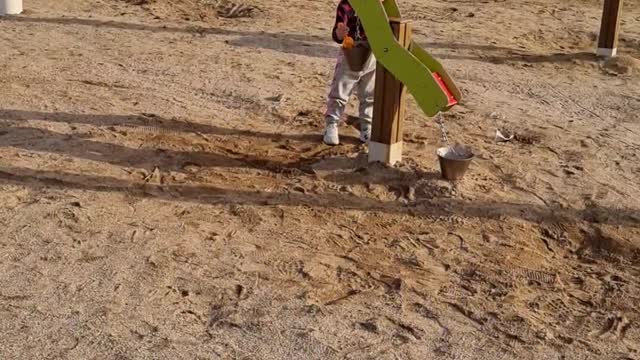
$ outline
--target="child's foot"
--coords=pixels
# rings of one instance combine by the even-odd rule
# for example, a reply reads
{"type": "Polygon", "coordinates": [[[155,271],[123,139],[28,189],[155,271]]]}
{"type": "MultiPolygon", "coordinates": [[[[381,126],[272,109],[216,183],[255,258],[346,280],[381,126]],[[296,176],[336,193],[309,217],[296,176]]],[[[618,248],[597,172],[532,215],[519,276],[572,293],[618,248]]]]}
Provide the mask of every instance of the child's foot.
{"type": "Polygon", "coordinates": [[[365,123],[364,124],[360,124],[360,141],[364,143],[368,143],[370,139],[371,135],[371,124],[365,123]]]}
{"type": "Polygon", "coordinates": [[[338,145],[339,143],[338,125],[334,123],[331,123],[326,126],[323,140],[325,144],[330,145],[338,145]]]}

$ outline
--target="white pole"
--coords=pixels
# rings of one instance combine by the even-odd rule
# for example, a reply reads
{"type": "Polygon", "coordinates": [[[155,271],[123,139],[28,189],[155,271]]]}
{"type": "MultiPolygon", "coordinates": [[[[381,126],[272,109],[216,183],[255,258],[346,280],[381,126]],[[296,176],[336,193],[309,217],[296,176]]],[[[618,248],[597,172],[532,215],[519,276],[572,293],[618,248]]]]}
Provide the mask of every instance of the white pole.
{"type": "Polygon", "coordinates": [[[22,0],[0,0],[0,16],[5,15],[14,15],[19,14],[23,11],[22,0]]]}

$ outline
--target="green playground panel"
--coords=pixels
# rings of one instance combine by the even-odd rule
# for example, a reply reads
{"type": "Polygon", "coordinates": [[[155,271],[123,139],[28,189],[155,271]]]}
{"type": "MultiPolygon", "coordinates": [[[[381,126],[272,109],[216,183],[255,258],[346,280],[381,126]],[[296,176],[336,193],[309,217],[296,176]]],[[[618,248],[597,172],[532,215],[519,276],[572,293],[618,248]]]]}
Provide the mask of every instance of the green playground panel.
{"type": "Polygon", "coordinates": [[[405,85],[425,114],[429,116],[435,116],[440,112],[447,111],[461,99],[460,92],[441,64],[431,55],[412,41],[408,50],[402,47],[396,39],[389,24],[391,18],[401,20],[401,14],[395,0],[350,0],[351,4],[355,9],[366,32],[372,51],[378,62],[382,65],[401,82],[405,85]]]}

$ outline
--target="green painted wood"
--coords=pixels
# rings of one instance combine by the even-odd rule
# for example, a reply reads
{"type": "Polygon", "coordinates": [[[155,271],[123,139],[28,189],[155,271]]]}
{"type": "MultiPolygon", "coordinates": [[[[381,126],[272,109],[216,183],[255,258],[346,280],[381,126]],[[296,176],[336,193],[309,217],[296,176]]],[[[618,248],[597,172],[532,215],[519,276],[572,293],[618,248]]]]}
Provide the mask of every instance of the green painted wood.
{"type": "Polygon", "coordinates": [[[461,97],[459,91],[440,63],[425,51],[413,42],[409,50],[405,49],[397,42],[389,25],[389,17],[399,21],[401,15],[395,0],[386,0],[382,3],[377,0],[349,0],[359,16],[374,54],[379,62],[395,77],[405,85],[425,114],[429,116],[434,116],[440,112],[448,110],[448,100],[446,95],[432,76],[432,72],[438,72],[455,98],[459,101],[461,97]]]}

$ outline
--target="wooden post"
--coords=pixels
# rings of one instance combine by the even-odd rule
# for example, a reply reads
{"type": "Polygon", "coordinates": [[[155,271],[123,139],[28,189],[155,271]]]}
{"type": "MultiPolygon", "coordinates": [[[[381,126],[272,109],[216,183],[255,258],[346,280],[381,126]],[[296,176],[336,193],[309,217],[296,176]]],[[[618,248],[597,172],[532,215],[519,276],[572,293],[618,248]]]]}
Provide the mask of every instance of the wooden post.
{"type": "Polygon", "coordinates": [[[5,15],[15,15],[20,14],[23,10],[22,4],[22,0],[0,0],[0,16],[5,15]]]}
{"type": "Polygon", "coordinates": [[[623,4],[623,0],[605,0],[600,32],[598,41],[597,56],[613,57],[616,56],[617,51],[620,17],[623,4]]]}
{"type": "MultiPolygon", "coordinates": [[[[405,114],[407,92],[404,85],[399,81],[378,62],[376,70],[376,77],[373,114],[372,133],[369,145],[369,162],[382,162],[388,164],[393,164],[402,160],[403,125],[405,114]]],[[[393,32],[401,46],[408,48],[411,43],[411,24],[407,21],[391,19],[390,22],[393,32]]]]}

